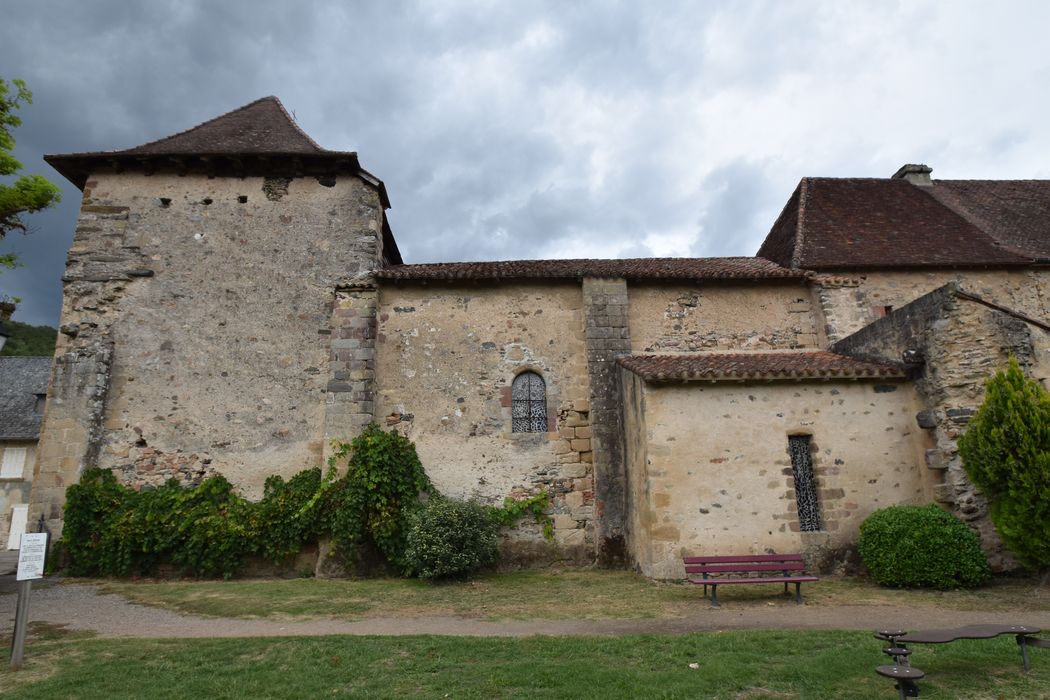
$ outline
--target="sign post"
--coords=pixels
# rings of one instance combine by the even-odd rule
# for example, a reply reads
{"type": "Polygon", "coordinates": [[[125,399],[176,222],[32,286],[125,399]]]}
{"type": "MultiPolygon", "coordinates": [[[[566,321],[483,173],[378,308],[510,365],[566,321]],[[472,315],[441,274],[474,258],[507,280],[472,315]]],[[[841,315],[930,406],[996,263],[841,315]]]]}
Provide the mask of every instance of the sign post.
{"type": "Polygon", "coordinates": [[[47,544],[47,533],[27,533],[21,535],[18,564],[16,578],[18,585],[16,613],[11,658],[11,669],[16,670],[21,669],[24,653],[24,646],[28,623],[29,601],[32,580],[43,578],[47,544]]]}

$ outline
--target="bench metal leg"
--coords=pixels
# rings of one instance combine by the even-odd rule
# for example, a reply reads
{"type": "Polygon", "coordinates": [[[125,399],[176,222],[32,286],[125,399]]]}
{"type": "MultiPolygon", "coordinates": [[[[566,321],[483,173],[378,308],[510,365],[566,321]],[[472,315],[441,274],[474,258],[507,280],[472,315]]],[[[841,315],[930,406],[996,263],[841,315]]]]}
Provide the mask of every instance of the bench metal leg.
{"type": "Polygon", "coordinates": [[[711,598],[712,606],[716,608],[720,606],[717,599],[717,585],[712,584],[711,586],[712,594],[711,598]]]}
{"type": "Polygon", "coordinates": [[[1016,635],[1016,642],[1021,648],[1024,672],[1028,672],[1030,667],[1029,664],[1028,647],[1026,635],[1016,635]]]}
{"type": "MultiPolygon", "coordinates": [[[[801,584],[800,582],[795,582],[796,604],[802,604],[802,600],[800,592],[800,588],[801,584]]],[[[785,584],[785,588],[786,586],[788,584],[785,584]]]]}

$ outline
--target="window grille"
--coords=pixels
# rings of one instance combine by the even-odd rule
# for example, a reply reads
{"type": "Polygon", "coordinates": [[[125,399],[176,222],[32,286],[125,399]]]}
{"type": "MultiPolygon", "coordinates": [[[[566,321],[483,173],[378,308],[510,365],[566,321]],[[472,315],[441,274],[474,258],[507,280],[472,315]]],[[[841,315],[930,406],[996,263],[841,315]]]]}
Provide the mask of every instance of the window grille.
{"type": "Polygon", "coordinates": [[[800,529],[804,531],[819,531],[821,527],[821,516],[815,477],[812,466],[810,436],[805,435],[789,436],[789,449],[791,460],[800,529]]]}
{"type": "Polygon", "coordinates": [[[547,432],[547,414],[545,384],[542,378],[534,372],[523,372],[514,379],[512,385],[512,431],[516,433],[523,432],[547,432]]]}

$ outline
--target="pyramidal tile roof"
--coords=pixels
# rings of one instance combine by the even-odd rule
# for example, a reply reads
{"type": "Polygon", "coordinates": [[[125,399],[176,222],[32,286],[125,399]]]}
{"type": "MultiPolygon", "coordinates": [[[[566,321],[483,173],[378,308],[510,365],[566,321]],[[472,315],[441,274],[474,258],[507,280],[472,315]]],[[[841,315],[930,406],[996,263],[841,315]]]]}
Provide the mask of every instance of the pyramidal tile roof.
{"type": "Polygon", "coordinates": [[[81,189],[93,172],[120,172],[130,169],[152,172],[171,171],[177,172],[202,171],[210,174],[238,176],[251,175],[323,175],[353,173],[380,189],[384,207],[390,206],[381,180],[361,168],[355,152],[325,150],[301,129],[277,97],[267,96],[181,132],[131,148],[121,150],[45,155],[44,160],[81,189]]]}
{"type": "Polygon", "coordinates": [[[181,132],[133,148],[117,152],[128,154],[163,154],[167,155],[226,154],[314,154],[327,152],[298,126],[277,97],[267,96],[181,132]]]}

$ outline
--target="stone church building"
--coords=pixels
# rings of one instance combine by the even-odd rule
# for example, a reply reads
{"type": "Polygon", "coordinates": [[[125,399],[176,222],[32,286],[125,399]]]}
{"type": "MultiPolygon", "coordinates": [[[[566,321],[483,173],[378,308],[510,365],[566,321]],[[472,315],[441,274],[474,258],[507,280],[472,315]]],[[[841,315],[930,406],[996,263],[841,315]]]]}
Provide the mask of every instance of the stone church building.
{"type": "Polygon", "coordinates": [[[553,541],[528,526],[509,533],[505,549],[518,560],[626,564],[654,577],[680,577],[682,554],[805,551],[813,568],[831,568],[846,557],[867,514],[889,504],[939,502],[975,526],[996,564],[1010,563],[986,518],[986,505],[963,474],[954,445],[983,396],[983,381],[1013,354],[1035,378],[1049,377],[1050,181],[934,181],[927,166],[906,165],[891,178],[803,178],[755,257],[601,260],[593,259],[405,264],[384,212],[390,206],[384,183],[361,167],[356,153],[325,150],[299,129],[277,99],[269,96],[186,131],[127,150],[48,156],[47,161],[84,192],[67,266],[61,326],[32,482],[30,522],[41,517],[60,532],[65,491],[89,465],[103,466],[140,489],[173,477],[188,484],[221,472],[249,497],[259,497],[265,478],[323,464],[332,439],[348,440],[372,420],[411,437],[433,482],[445,494],[494,502],[547,490],[552,497],[553,541]]]}

